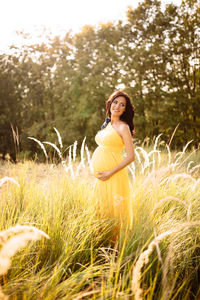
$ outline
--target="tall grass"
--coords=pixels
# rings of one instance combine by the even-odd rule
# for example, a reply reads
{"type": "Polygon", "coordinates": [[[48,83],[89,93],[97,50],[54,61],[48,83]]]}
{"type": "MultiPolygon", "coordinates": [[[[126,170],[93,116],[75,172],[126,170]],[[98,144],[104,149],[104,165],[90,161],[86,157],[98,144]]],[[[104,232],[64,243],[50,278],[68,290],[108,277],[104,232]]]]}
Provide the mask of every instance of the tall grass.
{"type": "Polygon", "coordinates": [[[4,293],[12,299],[141,299],[197,299],[200,291],[199,284],[200,258],[200,211],[199,207],[200,193],[199,165],[200,161],[199,151],[187,151],[189,144],[179,153],[174,152],[158,138],[147,148],[141,145],[136,147],[136,161],[128,167],[132,187],[133,230],[121,230],[119,239],[114,242],[113,235],[114,222],[110,219],[99,219],[96,213],[95,206],[90,197],[94,181],[91,171],[90,160],[91,155],[84,140],[81,149],[80,162],[77,158],[77,142],[70,146],[64,156],[61,139],[57,147],[61,154],[60,159],[61,163],[57,165],[47,164],[38,164],[28,161],[14,165],[8,163],[0,167],[1,177],[8,180],[2,179],[0,209],[1,207],[0,230],[5,230],[17,224],[35,226],[49,235],[50,239],[43,239],[20,250],[14,257],[9,272],[1,277],[1,285],[4,293]]]}

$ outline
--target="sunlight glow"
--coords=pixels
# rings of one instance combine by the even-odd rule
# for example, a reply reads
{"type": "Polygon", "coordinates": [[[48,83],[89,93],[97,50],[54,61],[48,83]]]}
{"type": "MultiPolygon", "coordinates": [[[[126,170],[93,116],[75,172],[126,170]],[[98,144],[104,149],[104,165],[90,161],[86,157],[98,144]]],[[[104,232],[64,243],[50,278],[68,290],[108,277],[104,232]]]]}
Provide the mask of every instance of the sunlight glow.
{"type": "MultiPolygon", "coordinates": [[[[1,3],[1,12],[0,24],[1,28],[0,37],[0,49],[6,45],[15,44],[19,38],[16,34],[16,31],[24,30],[25,32],[29,32],[32,36],[32,40],[34,40],[35,33],[43,27],[50,29],[53,34],[58,34],[63,31],[67,31],[71,29],[74,32],[78,32],[86,24],[96,25],[100,23],[113,22],[113,21],[125,18],[126,12],[129,6],[136,8],[140,0],[27,0],[6,0],[1,3]]],[[[173,2],[179,5],[182,0],[162,0],[162,4],[173,2]]]]}

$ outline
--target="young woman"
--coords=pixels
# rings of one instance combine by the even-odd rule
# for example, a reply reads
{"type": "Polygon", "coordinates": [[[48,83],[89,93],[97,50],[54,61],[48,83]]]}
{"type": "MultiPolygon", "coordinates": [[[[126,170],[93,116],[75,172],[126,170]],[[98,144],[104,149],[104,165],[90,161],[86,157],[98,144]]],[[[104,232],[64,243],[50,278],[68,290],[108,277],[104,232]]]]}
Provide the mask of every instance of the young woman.
{"type": "Polygon", "coordinates": [[[131,227],[131,211],[130,190],[128,174],[126,168],[135,158],[133,141],[134,129],[133,121],[134,113],[134,108],[129,97],[125,92],[117,91],[110,96],[106,103],[106,113],[107,117],[105,122],[102,127],[103,129],[97,133],[95,140],[98,146],[94,152],[92,158],[93,171],[96,178],[93,194],[93,199],[97,202],[98,215],[105,217],[111,217],[122,224],[128,224],[129,228],[131,227]],[[125,148],[126,156],[123,157],[122,152],[125,148]]]}

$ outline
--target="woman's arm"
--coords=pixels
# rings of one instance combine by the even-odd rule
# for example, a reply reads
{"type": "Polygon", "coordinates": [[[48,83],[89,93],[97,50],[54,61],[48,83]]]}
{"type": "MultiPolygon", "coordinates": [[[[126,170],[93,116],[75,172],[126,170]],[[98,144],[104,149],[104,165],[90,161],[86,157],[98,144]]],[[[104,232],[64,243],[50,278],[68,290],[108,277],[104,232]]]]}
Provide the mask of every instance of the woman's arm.
{"type": "Polygon", "coordinates": [[[118,132],[124,141],[125,149],[127,156],[113,169],[109,171],[105,171],[99,172],[97,173],[98,177],[98,179],[103,180],[103,181],[108,179],[117,172],[119,171],[131,163],[135,159],[134,146],[132,141],[132,137],[130,132],[129,127],[127,124],[120,124],[119,129],[118,127],[118,132]]]}

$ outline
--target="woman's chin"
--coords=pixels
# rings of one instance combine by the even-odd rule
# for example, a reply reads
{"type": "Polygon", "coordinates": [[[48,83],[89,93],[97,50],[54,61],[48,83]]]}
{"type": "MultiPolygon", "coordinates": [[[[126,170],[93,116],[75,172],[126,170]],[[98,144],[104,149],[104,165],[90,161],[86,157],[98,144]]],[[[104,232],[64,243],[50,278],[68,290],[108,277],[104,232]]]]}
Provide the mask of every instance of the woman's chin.
{"type": "Polygon", "coordinates": [[[120,117],[122,114],[123,113],[117,112],[111,112],[111,115],[114,117],[120,117]]]}

